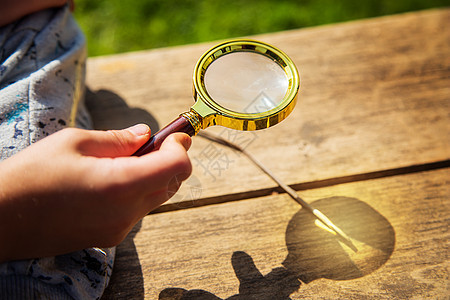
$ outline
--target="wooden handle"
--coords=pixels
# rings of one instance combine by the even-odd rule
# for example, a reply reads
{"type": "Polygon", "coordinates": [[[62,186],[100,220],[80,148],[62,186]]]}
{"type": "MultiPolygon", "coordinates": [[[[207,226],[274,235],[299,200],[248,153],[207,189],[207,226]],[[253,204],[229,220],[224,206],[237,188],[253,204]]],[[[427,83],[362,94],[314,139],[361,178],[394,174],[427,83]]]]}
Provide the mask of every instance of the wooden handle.
{"type": "Polygon", "coordinates": [[[159,149],[163,141],[171,134],[177,132],[183,132],[191,136],[195,135],[195,130],[189,121],[183,116],[179,116],[179,117],[152,136],[146,143],[133,154],[133,156],[141,156],[143,155],[159,149]]]}

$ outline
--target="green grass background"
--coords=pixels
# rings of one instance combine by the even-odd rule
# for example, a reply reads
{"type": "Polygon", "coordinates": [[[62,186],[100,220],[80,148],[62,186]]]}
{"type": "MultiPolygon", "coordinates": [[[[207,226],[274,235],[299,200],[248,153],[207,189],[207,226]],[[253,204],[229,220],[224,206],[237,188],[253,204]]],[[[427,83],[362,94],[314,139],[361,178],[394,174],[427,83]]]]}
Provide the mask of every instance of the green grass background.
{"type": "Polygon", "coordinates": [[[87,37],[89,56],[93,56],[193,43],[299,28],[392,14],[431,8],[450,6],[450,0],[343,0],[339,1],[327,0],[304,0],[300,1],[286,0],[230,0],[226,1],[216,0],[76,0],[75,16],[87,37]]]}

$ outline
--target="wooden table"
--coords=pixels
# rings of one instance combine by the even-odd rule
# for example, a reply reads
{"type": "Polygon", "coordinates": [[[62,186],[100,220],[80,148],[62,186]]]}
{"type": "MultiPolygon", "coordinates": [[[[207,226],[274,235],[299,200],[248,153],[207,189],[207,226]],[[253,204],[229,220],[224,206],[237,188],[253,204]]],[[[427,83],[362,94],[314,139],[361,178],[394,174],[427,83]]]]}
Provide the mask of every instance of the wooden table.
{"type": "MultiPolygon", "coordinates": [[[[338,241],[334,235],[316,226],[314,220],[243,155],[200,137],[194,137],[190,155],[194,168],[193,174],[170,201],[142,220],[118,248],[114,273],[104,299],[219,299],[386,298],[445,298],[449,296],[450,119],[450,9],[440,9],[251,37],[272,44],[282,49],[294,60],[300,71],[302,83],[298,106],[287,120],[272,128],[258,132],[237,132],[219,127],[206,129],[211,133],[224,137],[244,147],[289,185],[304,199],[326,214],[351,237],[358,250],[354,252],[338,241]]],[[[140,122],[147,122],[155,132],[192,105],[191,82],[193,68],[200,55],[216,43],[207,43],[94,58],[88,60],[88,103],[98,129],[122,128],[140,122]]]]}

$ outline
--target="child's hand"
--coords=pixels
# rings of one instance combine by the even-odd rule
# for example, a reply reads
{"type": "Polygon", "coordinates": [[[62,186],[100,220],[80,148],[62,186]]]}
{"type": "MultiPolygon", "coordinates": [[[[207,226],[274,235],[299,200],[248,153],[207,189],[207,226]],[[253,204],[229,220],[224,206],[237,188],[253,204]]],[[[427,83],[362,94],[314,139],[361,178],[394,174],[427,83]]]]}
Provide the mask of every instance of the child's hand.
{"type": "Polygon", "coordinates": [[[159,150],[140,157],[129,157],[149,139],[149,127],[141,124],[124,130],[116,131],[91,131],[71,128],[55,133],[0,163],[0,261],[56,255],[94,246],[101,247],[114,246],[121,242],[136,223],[149,212],[160,205],[168,199],[168,190],[172,192],[178,189],[177,183],[187,179],[191,172],[191,164],[186,151],[190,146],[191,141],[188,135],[180,133],[169,136],[164,142],[159,150]]]}

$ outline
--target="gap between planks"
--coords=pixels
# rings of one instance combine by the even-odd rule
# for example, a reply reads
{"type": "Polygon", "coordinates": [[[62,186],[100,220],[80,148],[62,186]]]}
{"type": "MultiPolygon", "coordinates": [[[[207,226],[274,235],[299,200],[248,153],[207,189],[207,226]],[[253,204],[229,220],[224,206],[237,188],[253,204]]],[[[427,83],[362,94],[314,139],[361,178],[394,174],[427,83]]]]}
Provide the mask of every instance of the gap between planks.
{"type": "MultiPolygon", "coordinates": [[[[394,176],[403,175],[446,168],[450,168],[450,159],[436,162],[422,164],[377,171],[338,177],[321,180],[290,185],[291,188],[297,191],[327,187],[346,183],[362,181],[394,176]]],[[[261,197],[273,194],[274,193],[286,193],[279,187],[274,187],[270,188],[267,188],[249,191],[205,198],[174,203],[165,204],[149,213],[150,214],[155,214],[205,206],[229,202],[261,197]]]]}

